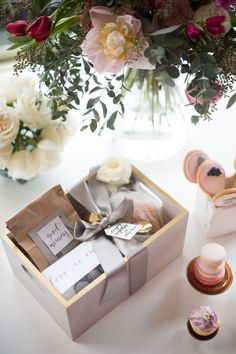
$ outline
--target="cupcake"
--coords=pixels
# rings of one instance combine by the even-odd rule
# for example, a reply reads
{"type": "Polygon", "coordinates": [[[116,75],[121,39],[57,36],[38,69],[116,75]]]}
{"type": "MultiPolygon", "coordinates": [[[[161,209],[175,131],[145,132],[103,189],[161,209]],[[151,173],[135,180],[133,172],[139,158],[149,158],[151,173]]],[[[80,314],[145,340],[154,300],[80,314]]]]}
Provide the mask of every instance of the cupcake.
{"type": "Polygon", "coordinates": [[[189,318],[188,325],[190,332],[194,336],[199,339],[209,339],[216,335],[220,325],[220,322],[215,312],[207,305],[200,305],[192,311],[189,318]]]}

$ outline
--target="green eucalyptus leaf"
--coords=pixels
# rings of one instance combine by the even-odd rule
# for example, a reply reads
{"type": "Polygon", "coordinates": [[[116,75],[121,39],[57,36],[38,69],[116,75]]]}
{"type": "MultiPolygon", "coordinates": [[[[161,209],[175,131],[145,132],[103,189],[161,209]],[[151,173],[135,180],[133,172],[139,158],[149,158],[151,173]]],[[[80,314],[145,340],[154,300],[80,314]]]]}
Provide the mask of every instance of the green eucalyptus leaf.
{"type": "Polygon", "coordinates": [[[228,109],[235,103],[236,99],[236,93],[234,93],[230,98],[227,104],[226,108],[228,109]]]}
{"type": "Polygon", "coordinates": [[[55,26],[53,30],[50,35],[51,36],[53,36],[61,32],[65,32],[66,31],[71,27],[74,25],[79,23],[80,21],[80,16],[73,16],[71,17],[63,18],[58,21],[55,26]]]}
{"type": "Polygon", "coordinates": [[[159,46],[164,48],[168,48],[168,47],[173,49],[177,48],[183,44],[184,44],[184,40],[180,38],[167,34],[159,34],[161,35],[153,36],[153,41],[154,43],[159,45],[159,46]]]}
{"type": "Polygon", "coordinates": [[[117,110],[115,113],[114,111],[107,122],[107,127],[112,130],[113,130],[115,129],[114,124],[117,117],[117,110]]]}
{"type": "Polygon", "coordinates": [[[102,87],[94,87],[89,93],[91,94],[97,91],[102,89],[102,87]]]}
{"type": "Polygon", "coordinates": [[[177,68],[174,66],[168,66],[166,70],[170,77],[173,78],[178,78],[180,74],[178,68],[177,68]]]}
{"type": "Polygon", "coordinates": [[[107,115],[107,108],[105,104],[101,101],[100,102],[101,105],[102,107],[104,119],[107,115]]]}
{"type": "Polygon", "coordinates": [[[195,109],[197,113],[202,114],[204,113],[204,109],[202,105],[198,103],[197,102],[194,106],[195,109]]]}
{"type": "Polygon", "coordinates": [[[94,119],[93,119],[90,124],[90,128],[91,132],[95,132],[95,131],[97,128],[97,121],[94,119]]]}
{"type": "Polygon", "coordinates": [[[205,93],[208,98],[212,98],[216,96],[217,92],[218,91],[214,88],[209,88],[205,90],[205,93]]]}
{"type": "Polygon", "coordinates": [[[176,26],[172,26],[161,29],[156,31],[150,34],[153,36],[165,34],[173,32],[177,29],[180,28],[180,25],[174,25],[176,26]]]}
{"type": "Polygon", "coordinates": [[[93,112],[95,120],[98,122],[100,121],[100,116],[98,112],[94,109],[93,108],[93,112]]]}
{"type": "Polygon", "coordinates": [[[200,117],[196,115],[193,115],[191,118],[191,122],[196,125],[199,121],[199,119],[200,117]]]}
{"type": "Polygon", "coordinates": [[[31,41],[32,41],[32,37],[30,36],[8,36],[8,40],[13,43],[20,43],[22,45],[25,43],[27,43],[31,41]]]}

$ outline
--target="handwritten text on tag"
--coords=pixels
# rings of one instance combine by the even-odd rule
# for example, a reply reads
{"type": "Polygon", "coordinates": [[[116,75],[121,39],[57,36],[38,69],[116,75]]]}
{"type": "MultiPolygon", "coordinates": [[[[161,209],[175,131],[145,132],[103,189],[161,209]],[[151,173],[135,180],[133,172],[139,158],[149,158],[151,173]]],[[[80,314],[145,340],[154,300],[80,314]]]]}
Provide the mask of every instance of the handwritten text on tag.
{"type": "Polygon", "coordinates": [[[54,263],[44,270],[42,273],[52,284],[59,292],[63,294],[66,291],[77,282],[83,278],[87,274],[98,266],[100,263],[93,249],[91,242],[83,242],[78,246],[54,263]]]}
{"type": "Polygon", "coordinates": [[[75,239],[69,230],[64,224],[59,216],[57,216],[51,221],[46,225],[39,230],[37,232],[40,237],[54,255],[56,255],[65,247],[72,241],[75,239]]]}
{"type": "Polygon", "coordinates": [[[107,236],[110,236],[122,239],[129,240],[134,237],[135,234],[138,233],[139,230],[141,226],[139,225],[132,224],[126,223],[118,223],[120,224],[116,224],[104,230],[107,236]]]}

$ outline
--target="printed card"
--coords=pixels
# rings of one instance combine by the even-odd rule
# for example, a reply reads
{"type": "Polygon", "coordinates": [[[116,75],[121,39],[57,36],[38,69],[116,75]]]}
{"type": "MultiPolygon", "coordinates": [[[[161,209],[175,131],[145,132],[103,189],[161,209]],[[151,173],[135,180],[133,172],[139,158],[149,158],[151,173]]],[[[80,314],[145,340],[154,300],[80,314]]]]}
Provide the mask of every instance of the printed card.
{"type": "Polygon", "coordinates": [[[134,237],[136,233],[140,230],[141,225],[130,224],[128,223],[118,223],[120,224],[116,224],[104,230],[107,236],[109,236],[127,240],[129,240],[134,237]]]}
{"type": "Polygon", "coordinates": [[[92,242],[84,242],[78,246],[43,271],[42,273],[61,294],[65,293],[69,289],[86,275],[100,264],[100,263],[92,246],[92,242]]]}

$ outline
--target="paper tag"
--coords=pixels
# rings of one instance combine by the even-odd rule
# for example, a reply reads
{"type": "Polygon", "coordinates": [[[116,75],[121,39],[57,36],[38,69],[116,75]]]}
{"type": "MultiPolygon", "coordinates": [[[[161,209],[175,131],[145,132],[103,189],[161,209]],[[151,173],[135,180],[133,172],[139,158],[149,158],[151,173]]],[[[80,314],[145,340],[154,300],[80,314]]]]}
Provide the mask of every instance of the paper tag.
{"type": "Polygon", "coordinates": [[[59,216],[57,216],[43,227],[39,230],[38,229],[37,233],[39,236],[54,255],[58,254],[64,248],[72,241],[75,239],[69,230],[64,224],[59,216]]]}
{"type": "Polygon", "coordinates": [[[140,229],[141,225],[138,225],[126,223],[118,223],[120,224],[116,224],[104,230],[107,236],[110,236],[122,239],[129,240],[134,237],[135,234],[138,233],[139,229],[140,229]]]}
{"type": "Polygon", "coordinates": [[[70,288],[100,264],[100,263],[92,247],[92,242],[84,242],[78,246],[57,261],[43,271],[42,273],[52,284],[58,291],[62,294],[70,288]]]}

